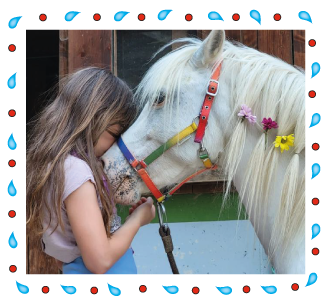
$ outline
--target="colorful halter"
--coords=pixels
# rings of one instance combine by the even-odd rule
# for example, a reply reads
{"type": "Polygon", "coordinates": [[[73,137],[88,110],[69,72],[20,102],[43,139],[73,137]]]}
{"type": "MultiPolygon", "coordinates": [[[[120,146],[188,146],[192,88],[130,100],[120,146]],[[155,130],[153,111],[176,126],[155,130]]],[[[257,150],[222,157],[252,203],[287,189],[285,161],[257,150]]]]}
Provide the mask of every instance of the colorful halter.
{"type": "Polygon", "coordinates": [[[117,143],[121,151],[130,164],[140,176],[153,195],[154,195],[158,202],[161,203],[166,200],[185,183],[194,177],[208,170],[213,170],[217,169],[217,165],[212,163],[208,153],[202,142],[205,132],[206,126],[208,123],[208,119],[212,104],[218,92],[219,84],[218,80],[220,75],[221,64],[219,64],[208,83],[206,94],[200,114],[200,115],[195,118],[190,125],[163,144],[148,156],[142,160],[137,160],[127,147],[121,136],[118,140],[117,143]],[[162,155],[163,153],[194,132],[196,132],[195,139],[194,141],[200,144],[198,152],[199,157],[202,161],[205,167],[205,168],[198,171],[188,177],[164,194],[159,190],[150,177],[145,168],[162,155]],[[198,125],[194,122],[199,117],[199,121],[198,125]]]}

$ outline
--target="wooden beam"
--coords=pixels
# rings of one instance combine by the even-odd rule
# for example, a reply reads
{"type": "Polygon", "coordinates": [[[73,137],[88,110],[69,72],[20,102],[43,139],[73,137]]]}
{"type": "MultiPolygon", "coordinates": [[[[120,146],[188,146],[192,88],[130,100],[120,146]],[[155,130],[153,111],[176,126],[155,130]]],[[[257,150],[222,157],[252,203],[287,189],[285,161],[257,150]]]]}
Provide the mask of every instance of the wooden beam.
{"type": "Polygon", "coordinates": [[[249,47],[257,49],[258,47],[258,31],[256,30],[241,30],[240,33],[240,41],[245,45],[249,47]]]}
{"type": "Polygon", "coordinates": [[[296,65],[304,69],[305,69],[305,30],[294,30],[293,33],[293,47],[294,61],[294,65],[296,65]]]}
{"type": "Polygon", "coordinates": [[[281,59],[290,64],[293,64],[292,45],[292,31],[288,30],[258,30],[258,50],[277,57],[281,59]]]}
{"type": "Polygon", "coordinates": [[[241,37],[240,30],[225,30],[226,39],[228,40],[232,40],[241,42],[241,37]]]}
{"type": "MultiPolygon", "coordinates": [[[[59,80],[61,80],[64,76],[68,74],[68,30],[59,30],[59,80]]],[[[62,86],[60,84],[59,88],[61,89],[62,86]]]]}
{"type": "Polygon", "coordinates": [[[68,49],[68,68],[69,74],[79,68],[90,66],[104,67],[108,67],[112,70],[111,56],[112,56],[111,49],[111,39],[112,31],[108,30],[69,30],[68,33],[69,46],[68,49]]]}
{"type": "Polygon", "coordinates": [[[209,34],[211,31],[212,30],[197,30],[197,34],[198,38],[202,39],[202,40],[206,38],[209,34]]]}

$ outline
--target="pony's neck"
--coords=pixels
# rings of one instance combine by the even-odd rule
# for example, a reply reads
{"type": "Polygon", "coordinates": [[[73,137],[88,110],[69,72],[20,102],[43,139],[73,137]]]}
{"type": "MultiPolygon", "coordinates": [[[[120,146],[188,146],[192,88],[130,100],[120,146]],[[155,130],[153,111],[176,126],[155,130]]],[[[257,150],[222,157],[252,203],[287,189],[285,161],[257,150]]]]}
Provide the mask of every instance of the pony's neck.
{"type": "MultiPolygon", "coordinates": [[[[252,162],[263,164],[267,151],[261,150],[260,161],[255,160],[256,155],[252,155],[253,151],[259,151],[256,146],[264,143],[264,136],[262,128],[258,125],[266,115],[262,115],[261,110],[270,111],[267,109],[261,109],[259,99],[250,99],[250,102],[255,103],[257,120],[258,124],[254,125],[245,122],[239,124],[236,108],[243,104],[248,104],[247,101],[239,104],[237,96],[243,92],[248,92],[248,90],[233,90],[237,85],[244,86],[242,83],[237,84],[237,80],[243,80],[243,77],[238,77],[234,71],[228,71],[228,61],[223,61],[224,70],[220,80],[220,97],[225,101],[218,103],[216,112],[217,117],[225,121],[223,129],[225,137],[225,144],[234,144],[227,148],[222,159],[225,166],[229,160],[232,166],[232,159],[236,156],[241,157],[238,164],[228,172],[228,179],[232,180],[241,197],[240,199],[246,209],[257,235],[265,250],[266,254],[269,254],[270,243],[273,233],[274,224],[277,219],[279,208],[281,195],[285,174],[293,153],[289,152],[280,155],[275,164],[276,168],[274,174],[275,179],[271,181],[267,190],[262,191],[262,182],[251,185],[252,181],[259,181],[259,174],[254,177],[247,173],[248,166],[252,162]],[[242,142],[233,142],[237,139],[232,139],[238,132],[238,140],[244,140],[243,150],[238,148],[242,147],[242,142]],[[219,107],[228,106],[220,111],[219,107]],[[263,193],[269,193],[265,197],[263,193]]],[[[278,268],[278,273],[304,273],[304,234],[297,234],[286,251],[284,244],[281,242],[272,256],[269,255],[274,266],[278,268]],[[281,260],[287,260],[286,264],[281,260]]],[[[269,131],[269,136],[267,150],[273,150],[271,144],[275,139],[276,131],[269,131]]],[[[300,167],[304,172],[304,153],[300,158],[300,167]]],[[[233,64],[233,69],[237,68],[233,64]]],[[[260,93],[256,91],[258,97],[260,93]]],[[[264,96],[264,101],[268,98],[264,96]]],[[[227,166],[228,170],[231,168],[227,166]]]]}
{"type": "MultiPolygon", "coordinates": [[[[280,159],[278,164],[275,181],[271,184],[271,190],[268,198],[261,198],[261,202],[250,202],[246,193],[240,198],[239,198],[247,211],[254,208],[256,204],[262,204],[259,209],[261,213],[257,215],[253,212],[250,213],[249,218],[260,241],[267,255],[269,254],[270,242],[275,221],[277,218],[277,214],[280,202],[281,192],[284,176],[289,160],[284,154],[280,159]],[[262,210],[267,210],[266,213],[262,210]]],[[[304,238],[298,235],[291,243],[289,248],[285,255],[282,255],[284,246],[281,244],[272,257],[269,256],[273,265],[278,271],[278,273],[304,273],[305,263],[304,254],[305,256],[305,249],[304,238]],[[286,265],[282,260],[289,260],[286,265]]],[[[259,138],[256,133],[247,132],[246,141],[242,157],[233,180],[233,182],[238,192],[243,188],[245,179],[246,168],[252,152],[256,143],[259,138]]]]}

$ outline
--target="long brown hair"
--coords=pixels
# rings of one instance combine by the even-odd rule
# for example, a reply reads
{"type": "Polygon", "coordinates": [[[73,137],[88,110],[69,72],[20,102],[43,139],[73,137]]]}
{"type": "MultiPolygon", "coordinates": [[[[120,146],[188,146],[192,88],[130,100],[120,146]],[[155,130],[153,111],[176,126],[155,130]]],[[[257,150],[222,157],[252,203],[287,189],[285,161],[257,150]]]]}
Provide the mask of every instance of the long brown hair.
{"type": "Polygon", "coordinates": [[[89,165],[93,173],[98,194],[102,204],[102,214],[108,237],[110,234],[110,220],[113,208],[111,201],[113,194],[111,189],[107,192],[102,178],[104,174],[103,169],[95,155],[94,148],[101,134],[110,126],[118,124],[125,130],[135,119],[138,113],[137,107],[130,89],[123,81],[113,75],[109,70],[95,67],[89,67],[77,71],[61,80],[57,86],[61,86],[60,90],[53,101],[48,105],[34,121],[29,124],[33,126],[27,138],[27,232],[39,235],[49,228],[51,221],[55,220],[55,227],[52,232],[60,225],[61,229],[65,231],[61,215],[62,205],[62,197],[64,189],[64,161],[70,153],[74,152],[89,165]],[[49,217],[49,224],[46,229],[42,229],[42,222],[46,213],[49,217]],[[50,194],[51,200],[47,199],[50,194]]]}

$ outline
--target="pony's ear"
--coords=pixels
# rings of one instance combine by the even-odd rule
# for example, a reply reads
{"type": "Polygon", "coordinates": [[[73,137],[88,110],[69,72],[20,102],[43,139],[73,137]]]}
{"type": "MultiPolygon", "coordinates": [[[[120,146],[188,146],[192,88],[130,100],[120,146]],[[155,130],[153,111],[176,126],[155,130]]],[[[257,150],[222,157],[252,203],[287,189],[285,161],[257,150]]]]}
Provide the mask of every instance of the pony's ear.
{"type": "Polygon", "coordinates": [[[207,67],[211,66],[219,59],[220,59],[222,54],[224,41],[225,39],[225,34],[224,30],[212,30],[205,40],[203,42],[200,47],[194,54],[191,59],[194,64],[198,67],[207,67]]]}

